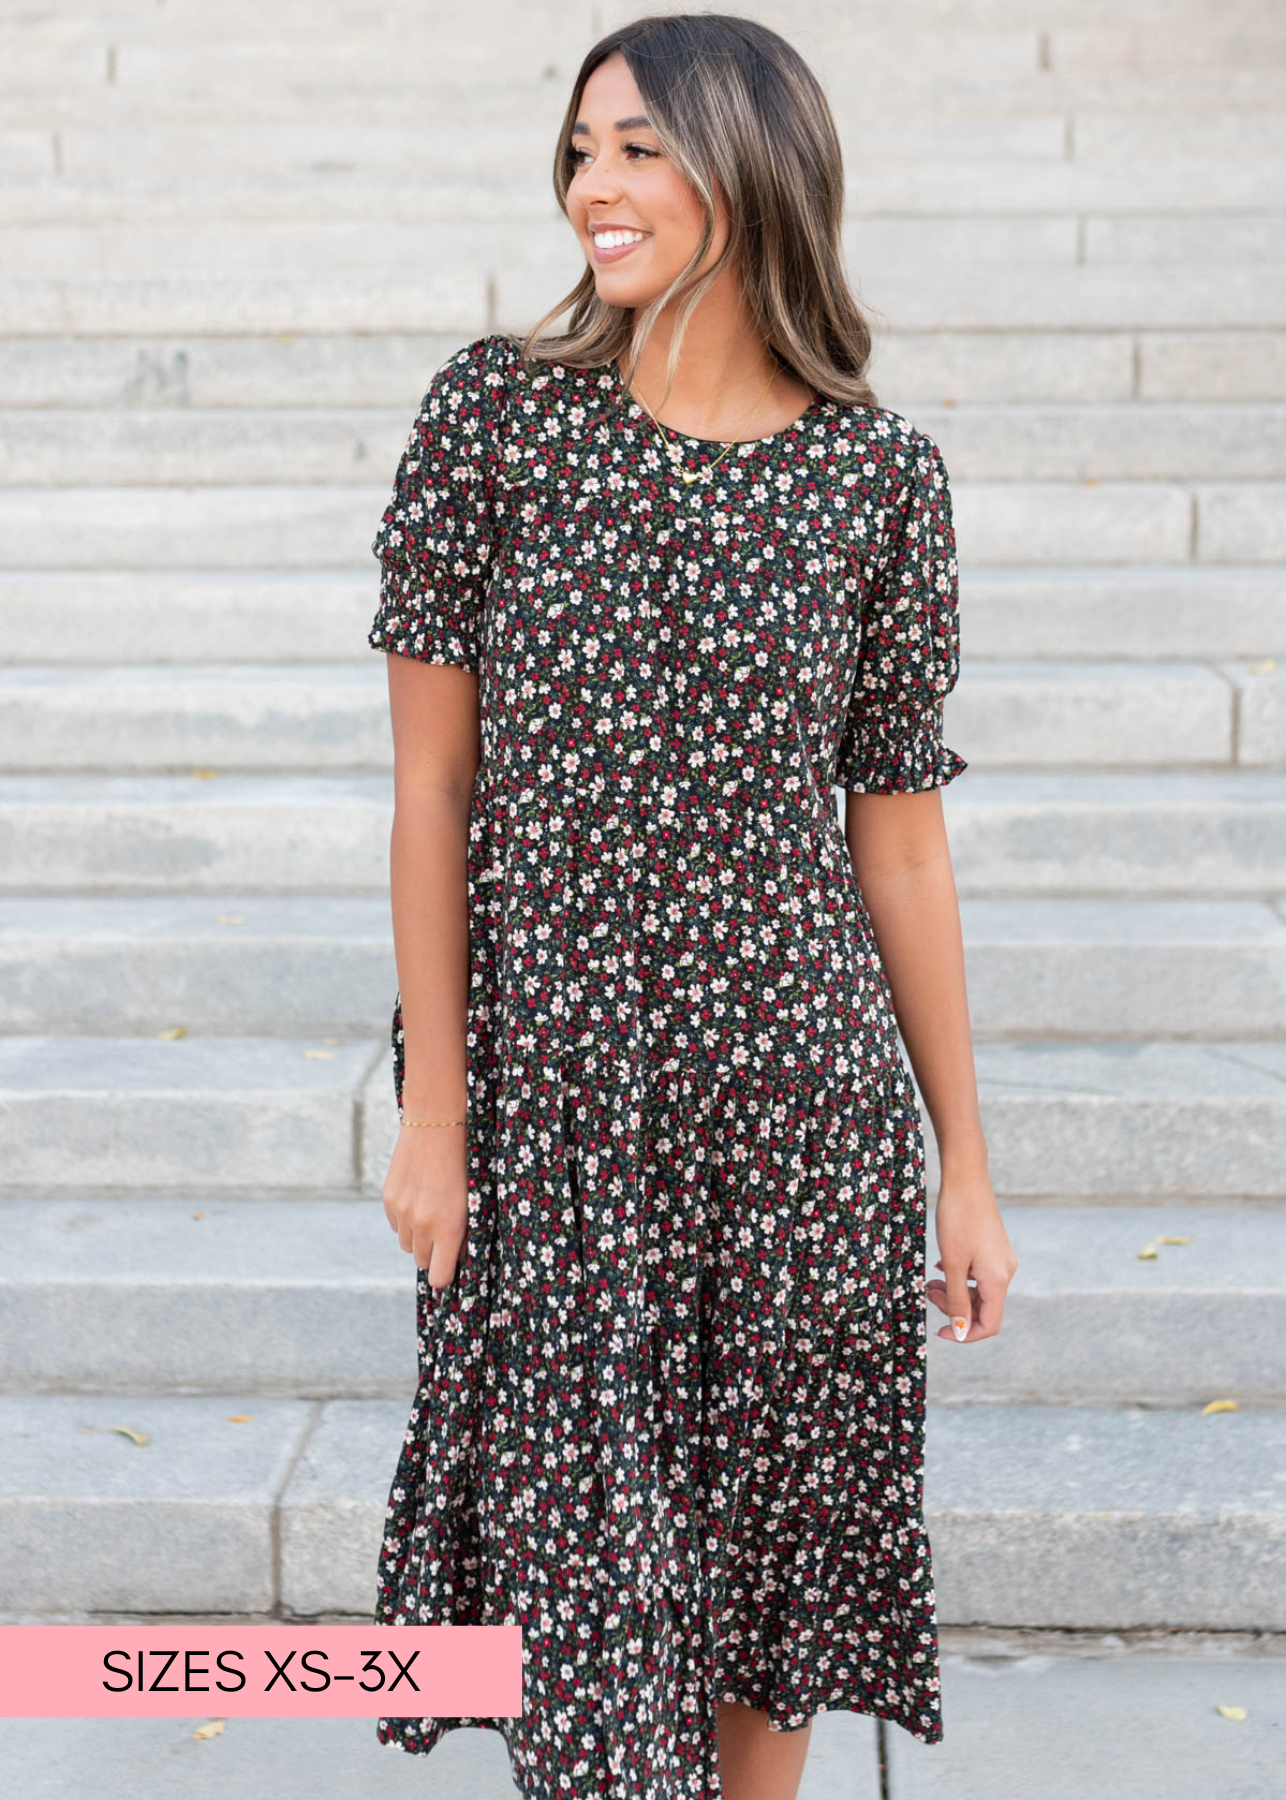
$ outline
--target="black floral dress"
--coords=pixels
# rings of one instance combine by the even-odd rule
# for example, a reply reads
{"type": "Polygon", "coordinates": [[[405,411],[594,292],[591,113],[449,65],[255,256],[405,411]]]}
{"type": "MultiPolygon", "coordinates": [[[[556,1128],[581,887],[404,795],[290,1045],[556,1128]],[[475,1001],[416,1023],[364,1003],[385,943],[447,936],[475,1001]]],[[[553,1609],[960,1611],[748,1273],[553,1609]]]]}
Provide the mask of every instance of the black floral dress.
{"type": "MultiPolygon", "coordinates": [[[[742,1701],[791,1730],[826,1708],[880,1715],[927,1744],[942,1738],[935,1597],[922,1509],[925,1183],[920,1115],[875,941],[838,819],[833,786],[883,794],[944,786],[967,766],[941,739],[941,703],[958,676],[957,568],[948,481],[938,446],[896,413],[817,397],[792,426],[719,455],[722,445],[684,436],[684,481],[612,362],[593,369],[524,363],[510,338],[489,334],[449,360],[423,397],[374,546],[382,577],[371,647],[478,674],[482,748],[469,825],[468,1244],[454,1280],[438,1298],[418,1274],[419,1384],[392,1486],[378,1568],[377,1623],[521,1623],[525,1699],[521,1718],[380,1719],[379,1739],[422,1753],[460,1724],[500,1729],[525,1800],[718,1800],[717,1702],[742,1701]]],[[[399,1107],[404,1069],[399,994],[392,1022],[393,1073],[399,1107]]]]}

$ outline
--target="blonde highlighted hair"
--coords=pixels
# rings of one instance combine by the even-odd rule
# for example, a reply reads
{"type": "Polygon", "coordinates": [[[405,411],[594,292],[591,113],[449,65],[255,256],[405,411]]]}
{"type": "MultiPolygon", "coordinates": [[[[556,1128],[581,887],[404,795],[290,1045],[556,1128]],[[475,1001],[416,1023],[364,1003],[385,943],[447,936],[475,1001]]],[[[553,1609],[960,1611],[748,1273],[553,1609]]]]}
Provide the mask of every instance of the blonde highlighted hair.
{"type": "Polygon", "coordinates": [[[572,136],[587,79],[606,58],[619,51],[634,77],[659,144],[699,196],[706,216],[702,237],[688,265],[662,293],[638,310],[611,305],[597,296],[594,272],[588,265],[575,287],[537,321],[521,344],[523,358],[591,368],[617,358],[627,385],[661,309],[681,294],[667,365],[666,392],[673,379],[687,322],[701,298],[729,263],[736,262],[753,324],[776,361],[821,394],[846,404],[878,405],[865,376],[872,345],[870,328],[849,287],[842,255],[843,171],[839,141],[825,93],[800,54],[781,36],[755,21],[723,13],[646,16],[605,34],[587,53],[578,72],[561,131],[554,166],[555,195],[564,214],[573,171],[572,136]],[[718,183],[729,214],[729,235],[723,253],[703,276],[695,275],[714,238],[714,181],[718,183]],[[571,308],[565,331],[546,329],[571,308]]]}

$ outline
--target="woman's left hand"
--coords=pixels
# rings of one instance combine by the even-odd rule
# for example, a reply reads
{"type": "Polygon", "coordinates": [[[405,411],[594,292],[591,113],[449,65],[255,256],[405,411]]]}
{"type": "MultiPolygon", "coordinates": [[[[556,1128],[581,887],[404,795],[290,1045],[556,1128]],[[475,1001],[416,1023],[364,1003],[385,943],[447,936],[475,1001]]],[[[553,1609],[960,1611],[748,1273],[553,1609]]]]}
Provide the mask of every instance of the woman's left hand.
{"type": "Polygon", "coordinates": [[[942,1178],[934,1217],[939,1256],[935,1266],[944,1271],[945,1280],[933,1278],[926,1283],[926,1295],[950,1320],[935,1335],[955,1341],[970,1342],[997,1335],[1001,1328],[1006,1291],[1019,1264],[1004,1227],[989,1179],[985,1174],[942,1178]],[[971,1275],[976,1285],[968,1285],[971,1275]]]}

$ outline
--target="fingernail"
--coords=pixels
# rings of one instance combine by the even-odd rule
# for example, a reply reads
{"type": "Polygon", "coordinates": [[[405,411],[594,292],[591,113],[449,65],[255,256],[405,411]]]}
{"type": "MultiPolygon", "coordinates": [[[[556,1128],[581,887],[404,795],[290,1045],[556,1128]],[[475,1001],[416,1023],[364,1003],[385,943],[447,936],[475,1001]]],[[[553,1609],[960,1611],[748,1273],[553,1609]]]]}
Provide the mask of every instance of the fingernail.
{"type": "Polygon", "coordinates": [[[969,1322],[966,1317],[953,1317],[951,1321],[953,1333],[957,1341],[964,1341],[968,1334],[969,1322]]]}

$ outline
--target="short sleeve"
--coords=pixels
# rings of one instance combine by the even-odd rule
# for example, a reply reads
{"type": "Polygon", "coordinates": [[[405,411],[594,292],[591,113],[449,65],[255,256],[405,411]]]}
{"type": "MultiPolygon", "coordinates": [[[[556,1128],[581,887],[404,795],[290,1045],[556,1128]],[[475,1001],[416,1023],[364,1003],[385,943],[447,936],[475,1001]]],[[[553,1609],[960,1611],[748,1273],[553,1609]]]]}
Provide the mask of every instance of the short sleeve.
{"type": "Polygon", "coordinates": [[[438,371],[423,398],[396,472],[392,494],[370,549],[380,562],[379,604],[367,637],[370,647],[431,663],[457,665],[477,674],[481,660],[484,591],[493,544],[493,477],[499,454],[498,430],[506,397],[506,366],[513,349],[509,340],[492,335],[463,348],[438,371]]]}
{"type": "Polygon", "coordinates": [[[835,785],[858,792],[891,793],[920,791],[946,785],[969,765],[942,742],[942,705],[959,674],[959,613],[956,544],[948,476],[939,448],[925,433],[915,432],[909,449],[905,483],[898,489],[876,572],[862,603],[862,638],[855,677],[837,754],[835,785]]]}

